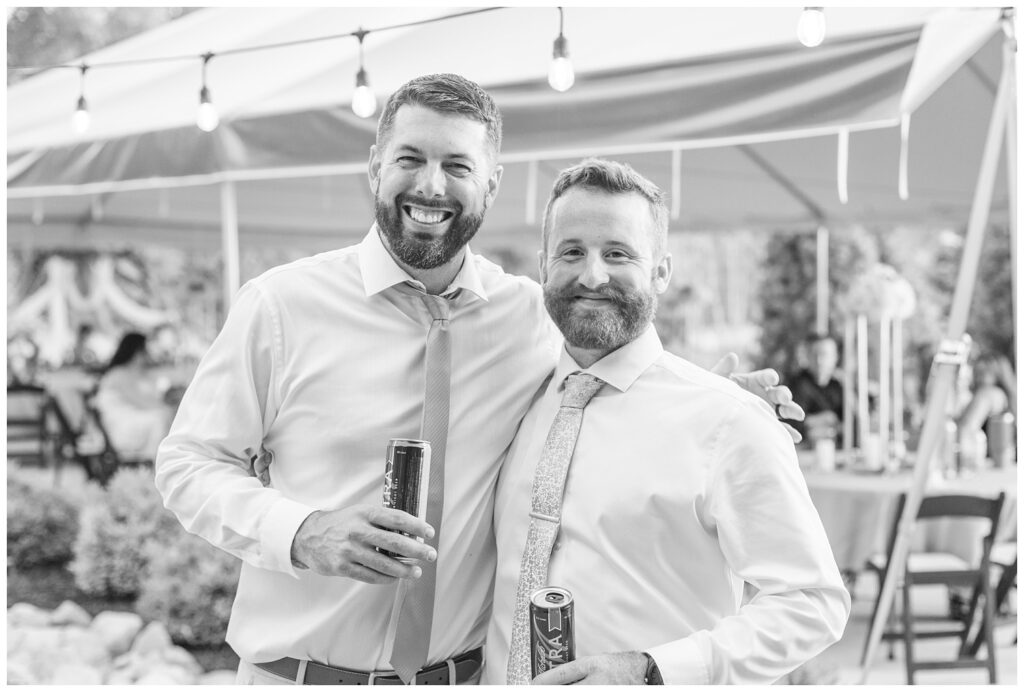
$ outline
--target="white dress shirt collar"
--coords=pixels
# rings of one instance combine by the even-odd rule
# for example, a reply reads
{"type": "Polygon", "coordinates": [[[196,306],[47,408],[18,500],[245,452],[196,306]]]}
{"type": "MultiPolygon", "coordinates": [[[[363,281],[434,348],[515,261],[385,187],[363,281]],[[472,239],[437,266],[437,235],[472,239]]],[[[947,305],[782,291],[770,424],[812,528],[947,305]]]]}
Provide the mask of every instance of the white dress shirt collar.
{"type": "Polygon", "coordinates": [[[626,391],[665,351],[652,323],[637,339],[610,353],[586,369],[582,369],[564,347],[554,374],[554,380],[560,390],[563,386],[565,378],[574,373],[582,371],[593,375],[622,392],[626,391]]]}
{"type": "MultiPolygon", "coordinates": [[[[380,237],[378,228],[375,223],[358,247],[359,263],[365,292],[368,298],[394,285],[406,282],[422,287],[421,283],[409,275],[402,267],[397,264],[384,245],[380,237]]],[[[444,296],[460,288],[465,289],[484,301],[489,300],[471,251],[467,245],[462,266],[453,281],[444,291],[444,296]]]]}

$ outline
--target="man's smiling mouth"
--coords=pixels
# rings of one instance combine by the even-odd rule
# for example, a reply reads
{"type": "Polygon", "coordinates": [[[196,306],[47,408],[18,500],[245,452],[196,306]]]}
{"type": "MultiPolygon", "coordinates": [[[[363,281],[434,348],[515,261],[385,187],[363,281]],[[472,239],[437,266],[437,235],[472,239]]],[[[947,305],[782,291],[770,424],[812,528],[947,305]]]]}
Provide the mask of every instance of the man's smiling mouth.
{"type": "Polygon", "coordinates": [[[436,209],[425,209],[410,205],[403,205],[402,208],[407,216],[417,223],[425,225],[432,225],[442,223],[450,219],[454,215],[451,211],[436,209]]]}

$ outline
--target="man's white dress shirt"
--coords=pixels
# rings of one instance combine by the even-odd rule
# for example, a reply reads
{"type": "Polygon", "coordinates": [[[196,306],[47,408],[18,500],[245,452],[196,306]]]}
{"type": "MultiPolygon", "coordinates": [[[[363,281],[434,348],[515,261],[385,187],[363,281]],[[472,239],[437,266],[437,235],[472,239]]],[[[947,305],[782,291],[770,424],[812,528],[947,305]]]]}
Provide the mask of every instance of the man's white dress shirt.
{"type": "MultiPolygon", "coordinates": [[[[587,406],[565,486],[560,529],[551,558],[548,584],[567,588],[575,598],[577,656],[638,650],[652,654],[667,684],[770,683],[840,639],[851,603],[798,465],[793,443],[765,403],[728,380],[665,352],[652,326],[641,337],[583,370],[607,382],[587,406]],[[745,581],[758,591],[749,603],[742,603],[745,581]]],[[[564,349],[552,380],[524,418],[500,476],[495,507],[498,566],[483,683],[504,684],[520,563],[528,530],[534,472],[561,399],[564,377],[581,370],[564,349]]]]}
{"type": "MultiPolygon", "coordinates": [[[[396,589],[295,569],[289,560],[292,538],[309,513],[360,504],[381,505],[386,443],[391,438],[418,438],[423,397],[425,344],[431,318],[421,298],[398,291],[394,285],[414,281],[390,257],[374,228],[359,245],[306,258],[269,271],[243,286],[221,332],[199,366],[156,461],[156,483],[167,505],[187,529],[244,561],[226,641],[245,661],[264,662],[287,656],[361,670],[388,670],[385,637],[396,589]],[[272,453],[269,488],[250,474],[246,449],[260,450],[272,453]]],[[[465,263],[445,294],[451,297],[452,383],[443,516],[437,571],[437,595],[428,665],[479,646],[484,639],[495,560],[492,526],[493,492],[499,468],[519,422],[556,360],[558,336],[546,315],[537,283],[510,275],[467,249],[465,263]]]]}

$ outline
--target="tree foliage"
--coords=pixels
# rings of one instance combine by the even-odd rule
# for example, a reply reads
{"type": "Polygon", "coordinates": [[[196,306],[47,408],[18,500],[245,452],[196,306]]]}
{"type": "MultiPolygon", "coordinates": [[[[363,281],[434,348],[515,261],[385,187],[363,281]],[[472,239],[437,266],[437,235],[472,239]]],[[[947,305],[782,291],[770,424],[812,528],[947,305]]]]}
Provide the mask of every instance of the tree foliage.
{"type": "MultiPolygon", "coordinates": [[[[18,7],[8,10],[7,31],[7,63],[9,67],[30,66],[49,66],[73,62],[84,55],[194,11],[198,8],[106,7],[18,7]]],[[[8,70],[8,86],[36,74],[36,70],[8,70]]]]}
{"type": "MultiPolygon", "coordinates": [[[[792,375],[797,368],[797,347],[816,330],[816,268],[817,238],[815,233],[779,233],[772,235],[766,247],[760,293],[761,319],[761,347],[764,366],[792,375]]],[[[855,277],[878,258],[877,242],[872,234],[859,227],[830,232],[829,245],[829,332],[841,340],[844,316],[837,311],[837,297],[845,294],[855,277]]]]}

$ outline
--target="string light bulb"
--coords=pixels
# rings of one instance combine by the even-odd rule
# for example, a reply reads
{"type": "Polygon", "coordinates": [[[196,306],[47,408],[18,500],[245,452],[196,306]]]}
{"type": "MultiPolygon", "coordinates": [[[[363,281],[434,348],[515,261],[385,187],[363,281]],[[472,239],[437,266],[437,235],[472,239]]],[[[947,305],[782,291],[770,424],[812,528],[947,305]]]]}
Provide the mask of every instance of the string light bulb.
{"type": "Polygon", "coordinates": [[[359,42],[359,69],[356,76],[356,85],[352,100],[351,107],[354,114],[361,118],[369,118],[375,113],[377,106],[376,96],[369,86],[367,75],[363,63],[363,39],[368,32],[360,28],[355,34],[359,42]]]}
{"type": "Polygon", "coordinates": [[[805,7],[802,12],[798,22],[797,31],[797,35],[800,42],[807,47],[814,47],[819,45],[823,42],[826,32],[826,23],[823,7],[805,7]]]}
{"type": "Polygon", "coordinates": [[[559,13],[559,34],[553,45],[553,58],[549,67],[548,80],[551,87],[557,91],[564,92],[574,85],[574,72],[572,64],[569,58],[568,42],[563,33],[564,12],[562,7],[558,7],[559,13]]]}
{"type": "Polygon", "coordinates": [[[202,56],[203,60],[202,67],[202,82],[201,86],[199,104],[196,121],[198,127],[205,132],[211,132],[216,129],[220,121],[218,112],[212,101],[211,95],[206,83],[206,71],[209,60],[213,57],[213,53],[207,53],[202,56]]]}
{"type": "Polygon", "coordinates": [[[72,117],[72,128],[76,133],[81,134],[88,130],[91,120],[84,94],[85,76],[88,66],[83,63],[80,67],[80,95],[77,102],[76,109],[72,117]]]}

